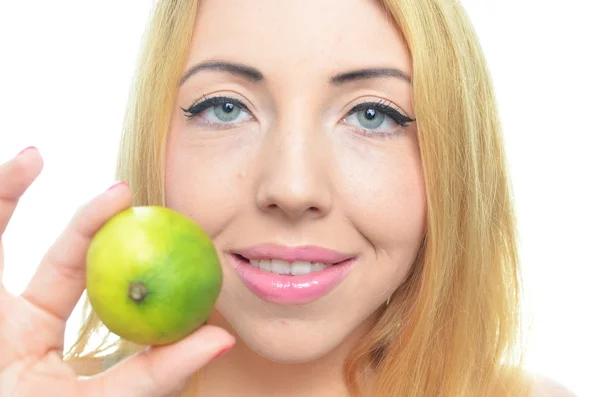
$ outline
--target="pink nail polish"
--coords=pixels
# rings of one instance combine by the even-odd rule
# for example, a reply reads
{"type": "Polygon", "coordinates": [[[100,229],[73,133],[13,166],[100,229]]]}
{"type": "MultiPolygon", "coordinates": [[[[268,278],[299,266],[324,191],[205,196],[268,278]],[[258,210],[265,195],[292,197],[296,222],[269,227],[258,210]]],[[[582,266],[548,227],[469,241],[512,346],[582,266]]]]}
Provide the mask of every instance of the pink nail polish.
{"type": "Polygon", "coordinates": [[[20,155],[30,150],[35,150],[33,149],[37,150],[38,149],[34,146],[30,146],[24,149],[20,152],[17,154],[20,155]]]}
{"type": "Polygon", "coordinates": [[[231,345],[221,350],[214,356],[213,360],[215,360],[223,355],[227,352],[231,350],[234,346],[235,345],[231,345]]]}
{"type": "Polygon", "coordinates": [[[106,190],[112,190],[118,187],[123,186],[128,184],[124,181],[119,181],[121,182],[118,182],[114,184],[106,190]]]}

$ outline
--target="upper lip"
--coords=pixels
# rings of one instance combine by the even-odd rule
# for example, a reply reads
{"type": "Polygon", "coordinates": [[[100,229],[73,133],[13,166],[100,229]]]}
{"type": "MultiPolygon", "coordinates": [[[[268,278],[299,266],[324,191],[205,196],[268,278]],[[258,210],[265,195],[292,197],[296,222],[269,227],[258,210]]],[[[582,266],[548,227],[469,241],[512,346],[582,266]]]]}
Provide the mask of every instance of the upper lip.
{"type": "Polygon", "coordinates": [[[277,259],[289,262],[302,261],[329,264],[335,264],[345,261],[354,257],[354,255],[346,254],[322,247],[306,245],[300,246],[286,246],[274,244],[261,244],[233,251],[233,253],[240,255],[247,259],[256,260],[264,260],[277,259]]]}

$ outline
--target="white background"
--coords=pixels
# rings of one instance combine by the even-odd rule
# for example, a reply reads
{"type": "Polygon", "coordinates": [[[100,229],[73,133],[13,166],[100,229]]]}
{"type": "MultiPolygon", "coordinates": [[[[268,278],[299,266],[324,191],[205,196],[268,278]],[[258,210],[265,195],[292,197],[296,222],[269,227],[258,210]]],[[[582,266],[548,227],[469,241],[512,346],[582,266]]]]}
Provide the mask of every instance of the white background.
{"type": "MultiPolygon", "coordinates": [[[[497,92],[516,196],[527,297],[527,320],[531,325],[530,350],[527,363],[529,369],[549,376],[566,385],[580,397],[600,397],[600,320],[600,256],[598,252],[600,245],[600,61],[600,27],[597,1],[587,0],[469,0],[463,2],[474,23],[488,57],[497,92]]],[[[0,161],[5,161],[28,145],[37,145],[45,159],[45,170],[23,198],[4,237],[6,256],[5,282],[10,292],[19,293],[33,273],[38,261],[79,205],[112,184],[121,122],[142,32],[153,2],[149,0],[123,1],[40,0],[18,1],[0,0],[0,161]]],[[[69,324],[67,338],[72,341],[79,319],[77,311],[69,324]]]]}

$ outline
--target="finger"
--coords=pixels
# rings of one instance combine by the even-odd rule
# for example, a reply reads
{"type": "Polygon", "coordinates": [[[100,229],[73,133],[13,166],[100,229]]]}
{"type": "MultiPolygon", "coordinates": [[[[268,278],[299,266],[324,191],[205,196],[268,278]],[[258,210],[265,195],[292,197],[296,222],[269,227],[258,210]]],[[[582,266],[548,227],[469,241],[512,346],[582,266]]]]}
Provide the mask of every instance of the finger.
{"type": "Polygon", "coordinates": [[[82,381],[83,390],[82,395],[97,397],[161,397],[168,396],[182,389],[191,376],[208,363],[233,347],[235,343],[234,337],[221,328],[214,326],[206,325],[182,340],[173,344],[154,348],[136,355],[116,365],[109,370],[94,377],[82,381]]]}
{"type": "Polygon", "coordinates": [[[42,159],[38,151],[34,148],[27,148],[9,161],[0,166],[0,234],[3,234],[20,198],[41,172],[43,165],[42,159]]]}
{"type": "Polygon", "coordinates": [[[21,296],[50,313],[66,321],[80,298],[85,287],[85,263],[86,253],[92,238],[104,223],[119,212],[131,206],[131,193],[126,184],[120,183],[101,194],[79,209],[63,232],[46,253],[30,282],[21,296]]]}
{"type": "MultiPolygon", "coordinates": [[[[43,167],[43,162],[38,150],[32,147],[26,149],[10,160],[0,166],[0,241],[15,210],[19,200],[29,186],[30,186],[40,173],[43,167]]],[[[2,247],[0,244],[0,286],[2,281],[3,259],[3,254],[2,247]]]]}

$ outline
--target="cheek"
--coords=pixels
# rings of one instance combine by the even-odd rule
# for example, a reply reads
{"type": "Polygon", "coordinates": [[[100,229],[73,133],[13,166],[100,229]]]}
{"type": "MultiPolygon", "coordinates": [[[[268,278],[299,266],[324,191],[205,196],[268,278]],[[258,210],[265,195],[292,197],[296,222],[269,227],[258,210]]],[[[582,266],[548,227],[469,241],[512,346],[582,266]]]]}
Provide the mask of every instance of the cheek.
{"type": "Polygon", "coordinates": [[[356,312],[357,320],[365,313],[374,311],[403,283],[415,260],[422,242],[426,225],[426,195],[420,155],[416,142],[409,142],[392,150],[364,150],[347,163],[341,174],[345,193],[343,197],[344,212],[348,220],[361,235],[369,249],[364,258],[364,265],[357,269],[350,291],[356,312]]]}
{"type": "Polygon", "coordinates": [[[197,221],[210,236],[214,238],[234,215],[236,198],[241,193],[241,178],[240,169],[233,161],[223,161],[223,152],[228,150],[221,145],[214,145],[190,141],[184,137],[184,132],[174,130],[167,140],[165,183],[165,196],[166,206],[172,208],[197,221]]]}
{"type": "Polygon", "coordinates": [[[345,163],[340,174],[343,181],[345,213],[356,228],[373,247],[388,254],[399,253],[404,257],[416,252],[421,242],[425,230],[426,208],[426,198],[420,154],[416,142],[408,140],[396,150],[383,150],[363,151],[345,163]]]}

